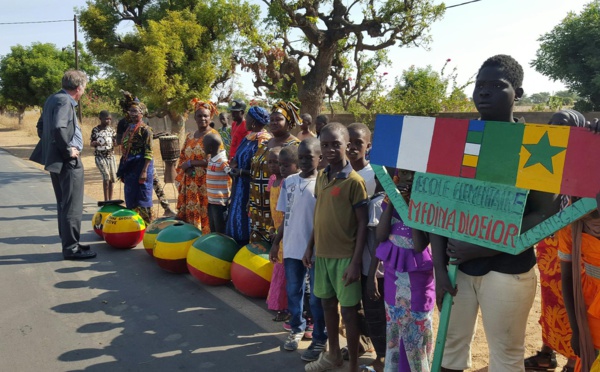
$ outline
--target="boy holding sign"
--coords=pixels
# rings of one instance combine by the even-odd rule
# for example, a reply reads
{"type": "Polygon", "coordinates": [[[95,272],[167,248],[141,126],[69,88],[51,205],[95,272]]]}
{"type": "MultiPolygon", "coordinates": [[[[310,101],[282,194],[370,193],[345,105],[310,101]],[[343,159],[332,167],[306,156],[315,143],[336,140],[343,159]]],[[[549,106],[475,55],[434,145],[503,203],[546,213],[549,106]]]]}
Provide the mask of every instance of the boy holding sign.
{"type": "MultiPolygon", "coordinates": [[[[480,307],[490,355],[489,372],[505,371],[511,372],[524,370],[524,342],[527,319],[536,292],[536,278],[533,268],[536,262],[532,247],[517,255],[504,253],[461,241],[431,234],[436,279],[436,295],[439,306],[446,291],[455,295],[451,313],[443,358],[442,371],[461,371],[471,367],[471,347],[478,311],[480,307]],[[454,259],[449,263],[458,266],[455,290],[450,284],[447,268],[448,258],[454,259]]],[[[523,94],[523,70],[519,63],[508,55],[497,55],[486,60],[478,72],[473,95],[473,100],[482,120],[491,121],[514,122],[513,111],[514,104],[523,94]]],[[[532,191],[528,195],[521,229],[525,231],[549,217],[558,210],[556,195],[532,191]]]]}

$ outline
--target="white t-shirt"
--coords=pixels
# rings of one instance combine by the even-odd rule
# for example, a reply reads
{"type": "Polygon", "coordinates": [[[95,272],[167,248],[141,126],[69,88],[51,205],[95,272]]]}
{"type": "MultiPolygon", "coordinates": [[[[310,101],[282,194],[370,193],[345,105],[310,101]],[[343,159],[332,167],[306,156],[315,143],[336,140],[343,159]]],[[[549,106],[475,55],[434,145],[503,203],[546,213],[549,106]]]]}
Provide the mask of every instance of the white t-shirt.
{"type": "Polygon", "coordinates": [[[362,169],[356,172],[364,179],[366,186],[366,188],[368,196],[374,195],[376,187],[375,175],[374,171],[369,163],[362,169]]]}
{"type": "Polygon", "coordinates": [[[302,178],[297,174],[288,176],[282,183],[279,198],[275,209],[285,213],[283,244],[284,249],[283,257],[302,260],[313,228],[314,214],[316,200],[314,193],[316,181],[316,177],[312,178],[302,178]]]}

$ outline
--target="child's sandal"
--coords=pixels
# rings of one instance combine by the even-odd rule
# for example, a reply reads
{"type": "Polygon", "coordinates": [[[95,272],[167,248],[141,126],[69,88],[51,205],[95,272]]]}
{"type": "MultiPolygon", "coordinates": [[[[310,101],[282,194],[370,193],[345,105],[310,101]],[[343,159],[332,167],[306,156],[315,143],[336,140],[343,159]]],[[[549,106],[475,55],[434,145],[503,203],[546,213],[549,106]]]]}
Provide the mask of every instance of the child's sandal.
{"type": "Polygon", "coordinates": [[[283,322],[289,320],[291,316],[290,316],[289,312],[285,311],[278,311],[276,315],[272,320],[278,322],[283,322]]]}
{"type": "Polygon", "coordinates": [[[546,352],[538,351],[535,355],[525,359],[524,362],[526,372],[527,371],[554,371],[557,366],[556,354],[553,352],[548,353],[546,352]]]}

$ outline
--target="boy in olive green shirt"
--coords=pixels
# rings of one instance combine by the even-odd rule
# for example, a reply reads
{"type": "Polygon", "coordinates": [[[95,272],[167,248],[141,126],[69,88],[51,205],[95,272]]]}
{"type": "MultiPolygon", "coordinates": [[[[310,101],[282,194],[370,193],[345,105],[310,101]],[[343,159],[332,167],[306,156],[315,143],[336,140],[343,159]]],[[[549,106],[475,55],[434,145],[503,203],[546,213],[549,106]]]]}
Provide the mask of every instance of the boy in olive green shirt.
{"type": "Polygon", "coordinates": [[[339,329],[338,302],[341,307],[342,317],[346,327],[350,368],[352,372],[358,371],[359,326],[358,321],[357,306],[361,299],[361,288],[360,284],[362,253],[366,237],[368,217],[367,203],[368,199],[364,180],[352,168],[346,157],[346,152],[349,142],[349,133],[344,125],[337,123],[331,123],[322,129],[320,138],[322,155],[330,164],[318,174],[315,190],[316,202],[313,235],[308,245],[303,261],[307,267],[312,266],[313,244],[315,248],[315,277],[314,294],[322,300],[326,326],[328,331],[329,353],[323,353],[317,361],[307,364],[306,371],[322,371],[343,365],[343,360],[339,344],[339,329]]]}

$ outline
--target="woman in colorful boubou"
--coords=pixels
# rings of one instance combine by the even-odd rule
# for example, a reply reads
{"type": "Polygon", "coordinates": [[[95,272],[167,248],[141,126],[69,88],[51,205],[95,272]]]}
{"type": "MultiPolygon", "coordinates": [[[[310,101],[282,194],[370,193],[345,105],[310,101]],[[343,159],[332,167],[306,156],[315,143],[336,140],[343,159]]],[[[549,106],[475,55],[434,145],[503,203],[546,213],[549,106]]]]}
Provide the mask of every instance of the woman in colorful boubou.
{"type": "Polygon", "coordinates": [[[301,142],[289,132],[302,121],[299,116],[299,108],[290,102],[280,101],[272,107],[271,113],[269,119],[269,127],[272,137],[268,142],[258,148],[252,159],[252,163],[250,171],[250,186],[249,211],[252,233],[251,231],[250,242],[256,242],[266,238],[270,240],[273,228],[273,222],[270,212],[270,206],[269,202],[270,196],[269,192],[267,188],[270,176],[267,162],[270,150],[277,147],[285,147],[291,145],[297,145],[301,142]]]}
{"type": "Polygon", "coordinates": [[[208,201],[206,185],[206,169],[208,162],[208,157],[204,150],[203,137],[210,133],[220,137],[218,132],[209,126],[211,119],[219,113],[215,105],[210,101],[202,101],[194,98],[191,102],[194,109],[194,116],[197,126],[197,130],[187,135],[180,154],[177,170],[176,184],[178,189],[177,211],[177,218],[196,226],[205,234],[210,232],[210,228],[208,216],[208,201]]]}
{"type": "Polygon", "coordinates": [[[248,214],[248,207],[250,191],[251,170],[252,160],[258,149],[266,145],[272,136],[264,128],[269,122],[269,114],[267,110],[258,106],[252,106],[246,115],[246,127],[250,132],[242,141],[236,152],[234,157],[231,162],[231,175],[233,179],[232,193],[227,222],[226,231],[227,235],[232,236],[241,247],[249,243],[250,236],[250,224],[248,214]]]}
{"type": "Polygon", "coordinates": [[[152,209],[153,175],[154,175],[152,142],[153,136],[151,128],[143,122],[145,107],[141,102],[134,102],[129,107],[128,112],[131,122],[128,126],[123,136],[122,145],[122,155],[116,176],[124,182],[124,192],[126,207],[139,213],[143,220],[148,224],[153,220],[152,209]]]}

